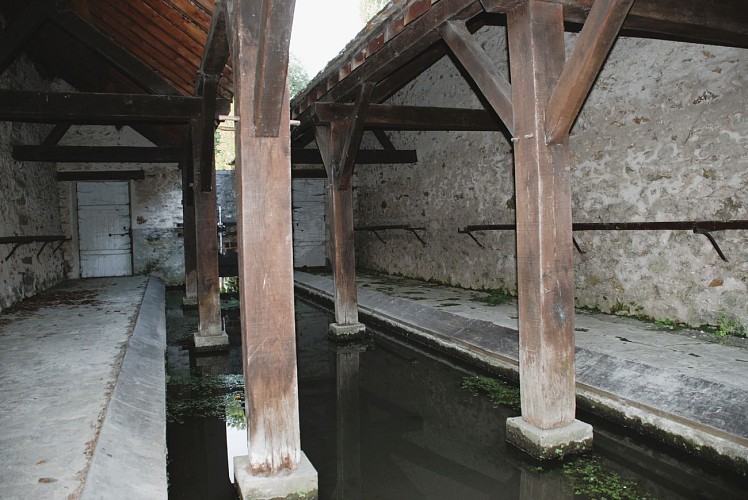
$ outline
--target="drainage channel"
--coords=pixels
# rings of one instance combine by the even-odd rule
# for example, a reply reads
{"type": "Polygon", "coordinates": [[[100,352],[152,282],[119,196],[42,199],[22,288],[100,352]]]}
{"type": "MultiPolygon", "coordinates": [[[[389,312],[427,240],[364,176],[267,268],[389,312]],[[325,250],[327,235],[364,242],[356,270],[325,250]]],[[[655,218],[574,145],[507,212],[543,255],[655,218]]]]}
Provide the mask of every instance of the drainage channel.
{"type": "MultiPolygon", "coordinates": [[[[300,416],[302,448],[318,472],[320,499],[555,499],[590,498],[625,499],[742,498],[748,487],[745,479],[703,466],[604,422],[592,421],[595,426],[595,452],[565,464],[537,464],[504,442],[505,419],[518,415],[518,389],[475,372],[472,368],[405,343],[386,333],[374,331],[370,340],[341,346],[326,340],[327,325],[333,321],[328,311],[297,298],[296,313],[300,416]]],[[[231,480],[232,456],[246,454],[246,427],[243,411],[243,384],[238,309],[224,310],[224,319],[232,348],[219,356],[196,355],[189,347],[197,322],[195,312],[181,309],[181,292],[167,291],[167,325],[169,489],[170,499],[237,499],[231,480]]]]}

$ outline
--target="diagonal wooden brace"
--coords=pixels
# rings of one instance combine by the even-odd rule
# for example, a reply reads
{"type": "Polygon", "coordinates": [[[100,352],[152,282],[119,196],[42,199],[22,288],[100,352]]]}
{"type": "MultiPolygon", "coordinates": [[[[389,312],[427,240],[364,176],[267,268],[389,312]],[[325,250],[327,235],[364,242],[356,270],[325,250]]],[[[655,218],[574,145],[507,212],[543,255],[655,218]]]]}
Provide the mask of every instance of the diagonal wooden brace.
{"type": "Polygon", "coordinates": [[[504,123],[510,133],[513,128],[513,111],[511,99],[511,86],[505,77],[499,73],[497,66],[486,53],[467,28],[464,22],[448,21],[439,28],[439,32],[451,51],[469,74],[481,92],[504,123]]]}
{"type": "Polygon", "coordinates": [[[633,3],[633,0],[596,0],[588,16],[569,60],[566,64],[548,102],[545,119],[546,137],[546,144],[558,144],[566,139],[591,88],[633,3]]]}

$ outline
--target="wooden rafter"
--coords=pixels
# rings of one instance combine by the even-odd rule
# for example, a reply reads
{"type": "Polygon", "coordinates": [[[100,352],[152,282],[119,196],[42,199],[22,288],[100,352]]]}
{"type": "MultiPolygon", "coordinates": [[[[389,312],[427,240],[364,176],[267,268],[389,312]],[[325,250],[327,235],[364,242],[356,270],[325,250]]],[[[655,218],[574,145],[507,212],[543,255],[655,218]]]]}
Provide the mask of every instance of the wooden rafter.
{"type": "Polygon", "coordinates": [[[439,32],[453,53],[474,81],[483,95],[502,120],[511,133],[513,125],[513,118],[511,96],[511,87],[508,81],[498,70],[498,66],[486,53],[470,32],[464,22],[448,21],[439,28],[439,32]]]}
{"type": "MultiPolygon", "coordinates": [[[[190,118],[202,114],[202,99],[193,97],[135,94],[73,93],[62,93],[22,91],[0,91],[0,120],[10,121],[52,123],[62,122],[98,124],[103,123],[161,123],[188,122],[190,118]]],[[[228,109],[228,102],[222,99],[218,107],[218,111],[228,109]]]]}
{"type": "Polygon", "coordinates": [[[61,182],[68,181],[110,181],[133,180],[145,180],[145,172],[142,170],[114,170],[92,171],[88,170],[86,171],[58,171],[56,174],[56,180],[61,182]]]}
{"type": "MultiPolygon", "coordinates": [[[[377,128],[389,130],[441,130],[464,131],[489,131],[500,130],[500,125],[492,114],[482,109],[467,109],[371,104],[368,109],[365,121],[365,128],[377,128]]],[[[318,102],[314,104],[314,119],[317,124],[324,124],[334,122],[348,122],[355,105],[347,103],[318,102]]]]}
{"type": "Polygon", "coordinates": [[[545,118],[546,122],[546,140],[550,145],[565,140],[606,58],[634,0],[596,0],[586,21],[569,60],[566,64],[549,100],[545,118]]]}
{"type": "Polygon", "coordinates": [[[72,36],[83,42],[86,46],[98,54],[141,87],[150,93],[162,95],[182,95],[175,88],[139,59],[133,56],[107,36],[82,19],[71,11],[54,14],[50,19],[72,36]]]}
{"type": "Polygon", "coordinates": [[[19,145],[13,146],[12,155],[15,160],[22,161],[33,161],[67,163],[65,162],[82,163],[177,163],[181,160],[183,153],[183,148],[173,147],[133,147],[111,146],[40,146],[19,145]]]}
{"type": "Polygon", "coordinates": [[[27,42],[44,22],[48,14],[48,2],[37,0],[30,3],[18,19],[7,27],[0,38],[0,75],[12,64],[27,42]]]}
{"type": "MultiPolygon", "coordinates": [[[[370,164],[405,164],[417,162],[417,154],[415,150],[410,150],[368,149],[364,150],[360,149],[356,152],[355,165],[370,164]]],[[[292,165],[320,165],[324,164],[322,159],[321,152],[315,149],[302,149],[296,148],[291,150],[291,161],[292,165]]]]}
{"type": "MultiPolygon", "coordinates": [[[[636,0],[623,26],[624,29],[635,31],[642,35],[657,36],[672,36],[695,42],[724,44],[748,48],[748,11],[743,0],[723,0],[719,2],[712,0],[636,0]]],[[[564,8],[564,18],[566,22],[582,24],[596,1],[588,0],[546,0],[552,3],[561,4],[564,8]]],[[[504,14],[512,10],[519,2],[515,0],[481,0],[487,11],[504,14]]]]}

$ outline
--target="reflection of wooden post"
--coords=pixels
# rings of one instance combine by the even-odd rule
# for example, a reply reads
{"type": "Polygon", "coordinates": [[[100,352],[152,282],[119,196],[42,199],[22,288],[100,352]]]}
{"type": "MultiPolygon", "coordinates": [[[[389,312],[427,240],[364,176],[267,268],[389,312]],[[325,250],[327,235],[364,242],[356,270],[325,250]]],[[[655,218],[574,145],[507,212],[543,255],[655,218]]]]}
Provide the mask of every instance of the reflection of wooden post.
{"type": "Polygon", "coordinates": [[[360,399],[359,395],[360,387],[359,377],[360,353],[365,349],[355,346],[338,348],[336,355],[337,369],[337,376],[336,380],[337,392],[337,481],[334,497],[339,500],[361,498],[361,487],[362,479],[361,475],[360,416],[360,399]]]}
{"type": "Polygon", "coordinates": [[[300,450],[300,436],[294,307],[290,149],[289,94],[286,82],[288,39],[295,2],[287,0],[236,0],[228,15],[234,74],[235,111],[238,116],[236,142],[237,225],[241,317],[249,457],[235,458],[235,477],[243,498],[285,498],[293,494],[298,498],[317,497],[317,473],[300,450]]]}
{"type": "MultiPolygon", "coordinates": [[[[221,328],[220,290],[218,265],[217,208],[215,190],[204,191],[201,173],[204,167],[201,163],[202,153],[201,145],[202,129],[199,119],[194,119],[190,122],[193,158],[193,185],[196,240],[197,297],[198,301],[199,326],[194,338],[196,349],[211,349],[228,346],[228,338],[221,328]]],[[[215,185],[215,169],[211,167],[212,175],[212,185],[215,185]]]]}
{"type": "Polygon", "coordinates": [[[519,495],[519,500],[534,500],[541,499],[570,500],[575,499],[574,490],[569,479],[559,474],[539,473],[521,469],[521,475],[519,495]]]}
{"type": "Polygon", "coordinates": [[[591,446],[592,428],[575,420],[574,307],[570,179],[568,141],[547,146],[544,122],[546,104],[564,65],[563,7],[559,4],[530,0],[508,14],[509,41],[515,145],[515,175],[517,202],[517,254],[520,330],[520,372],[522,417],[508,420],[507,439],[539,458],[551,458],[591,446]]]}

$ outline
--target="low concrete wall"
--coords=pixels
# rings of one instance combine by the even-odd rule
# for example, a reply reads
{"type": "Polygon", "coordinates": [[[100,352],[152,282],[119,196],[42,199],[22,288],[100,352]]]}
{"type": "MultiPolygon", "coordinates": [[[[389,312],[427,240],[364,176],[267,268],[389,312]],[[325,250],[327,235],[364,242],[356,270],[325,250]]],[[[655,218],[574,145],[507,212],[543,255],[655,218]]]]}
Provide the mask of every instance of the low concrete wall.
{"type": "Polygon", "coordinates": [[[166,499],[168,486],[166,471],[166,407],[165,353],[166,345],[165,290],[163,280],[151,276],[147,286],[133,332],[130,338],[122,365],[101,429],[83,491],[82,499],[134,498],[166,499]]]}

